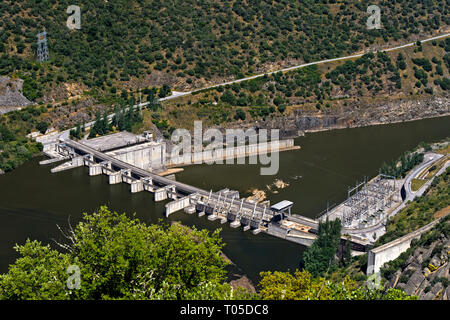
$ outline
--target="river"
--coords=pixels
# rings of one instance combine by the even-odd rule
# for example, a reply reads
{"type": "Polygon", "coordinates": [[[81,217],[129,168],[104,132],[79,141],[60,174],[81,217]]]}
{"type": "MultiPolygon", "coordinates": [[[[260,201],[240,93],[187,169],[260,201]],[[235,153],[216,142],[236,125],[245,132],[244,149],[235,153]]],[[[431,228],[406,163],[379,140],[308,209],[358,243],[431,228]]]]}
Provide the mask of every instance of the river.
{"type": "MultiPolygon", "coordinates": [[[[383,161],[390,161],[397,158],[405,151],[413,149],[421,141],[434,142],[450,136],[450,116],[404,123],[310,133],[303,137],[296,138],[294,143],[302,149],[280,153],[280,170],[276,176],[260,176],[259,165],[201,165],[186,167],[185,171],[177,174],[177,180],[208,190],[217,191],[226,187],[239,191],[241,195],[248,195],[251,188],[265,190],[272,204],[282,200],[294,201],[293,212],[314,218],[329,205],[341,202],[346,198],[348,186],[352,186],[366,176],[374,177],[383,161]],[[289,185],[281,190],[272,185],[277,178],[289,185]],[[266,188],[270,184],[272,192],[266,188]]],[[[54,174],[49,173],[52,166],[41,166],[37,163],[44,158],[35,158],[10,173],[0,176],[0,273],[7,272],[8,267],[18,256],[13,248],[15,244],[23,244],[27,238],[40,240],[45,244],[52,244],[52,238],[62,240],[56,224],[67,229],[69,217],[73,226],[80,220],[83,212],[91,213],[103,204],[115,211],[133,213],[143,222],[155,223],[164,218],[164,202],[154,203],[152,194],[145,192],[131,194],[127,184],[109,185],[106,176],[89,177],[87,167],[54,174]]],[[[254,282],[258,282],[259,272],[268,270],[293,271],[301,265],[301,256],[305,247],[263,234],[256,235],[237,229],[230,228],[228,224],[221,225],[219,221],[212,222],[196,215],[188,215],[181,211],[170,216],[169,221],[180,221],[184,224],[212,230],[222,228],[221,236],[226,244],[224,252],[237,266],[238,271],[245,274],[254,282]]]]}

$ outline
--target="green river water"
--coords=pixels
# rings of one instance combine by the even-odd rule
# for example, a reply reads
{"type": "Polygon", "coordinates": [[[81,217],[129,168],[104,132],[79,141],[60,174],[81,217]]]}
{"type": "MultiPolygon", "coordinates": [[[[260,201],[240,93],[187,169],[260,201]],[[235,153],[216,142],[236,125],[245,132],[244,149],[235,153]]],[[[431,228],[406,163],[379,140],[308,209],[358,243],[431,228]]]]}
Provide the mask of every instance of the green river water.
{"type": "MultiPolygon", "coordinates": [[[[217,191],[226,187],[240,192],[241,196],[249,194],[251,188],[265,190],[272,204],[282,200],[294,201],[293,213],[299,214],[314,218],[329,205],[343,201],[347,194],[347,187],[354,185],[357,180],[361,181],[365,176],[374,177],[383,161],[390,161],[398,157],[405,151],[413,149],[421,141],[434,142],[450,136],[450,116],[404,123],[312,133],[295,139],[295,143],[302,149],[280,153],[280,170],[276,176],[260,176],[259,165],[201,165],[186,167],[184,172],[177,174],[177,180],[208,190],[217,191]],[[271,185],[278,178],[288,184],[287,188],[267,190],[267,185],[271,185]]],[[[87,167],[54,174],[50,173],[51,166],[41,166],[37,163],[44,158],[36,158],[10,173],[0,176],[0,272],[4,273],[17,257],[13,247],[16,243],[21,244],[28,238],[52,244],[52,238],[62,239],[56,225],[67,228],[69,216],[72,225],[80,221],[82,212],[92,212],[103,204],[116,211],[130,213],[135,212],[137,217],[147,223],[157,223],[159,219],[164,219],[164,202],[154,203],[152,194],[145,192],[131,195],[128,184],[109,185],[106,176],[89,177],[87,167]]],[[[236,264],[237,271],[248,275],[251,280],[257,283],[259,272],[268,270],[293,271],[300,266],[303,247],[293,243],[263,234],[256,235],[239,229],[231,229],[228,224],[221,225],[219,221],[212,222],[203,217],[187,214],[181,211],[170,216],[169,220],[180,221],[184,224],[212,230],[222,228],[222,236],[225,243],[224,253],[236,264]]]]}

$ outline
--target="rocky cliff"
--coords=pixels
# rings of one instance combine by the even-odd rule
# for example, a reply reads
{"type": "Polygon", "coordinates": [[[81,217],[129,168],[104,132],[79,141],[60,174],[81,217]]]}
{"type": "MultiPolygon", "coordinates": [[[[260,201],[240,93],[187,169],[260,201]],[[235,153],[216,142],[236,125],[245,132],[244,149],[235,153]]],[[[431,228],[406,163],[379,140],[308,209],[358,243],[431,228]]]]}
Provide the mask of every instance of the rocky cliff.
{"type": "Polygon", "coordinates": [[[272,129],[281,129],[279,134],[283,137],[302,135],[306,132],[310,132],[334,129],[360,127],[372,125],[402,122],[422,119],[450,115],[450,98],[447,96],[443,97],[431,97],[424,99],[418,99],[370,102],[362,101],[349,102],[336,108],[325,108],[321,110],[294,109],[289,113],[283,116],[278,116],[254,123],[249,123],[244,127],[252,127],[272,129]]]}
{"type": "Polygon", "coordinates": [[[421,300],[450,300],[450,278],[449,273],[450,265],[449,261],[450,247],[450,235],[446,232],[440,232],[435,237],[434,241],[430,241],[431,237],[426,240],[411,253],[392,276],[390,276],[386,285],[389,288],[396,288],[404,290],[407,294],[417,296],[421,300]]]}
{"type": "Polygon", "coordinates": [[[20,107],[27,106],[32,104],[22,93],[23,84],[23,80],[19,79],[12,80],[11,78],[4,76],[0,76],[0,114],[14,110],[20,107]]]}

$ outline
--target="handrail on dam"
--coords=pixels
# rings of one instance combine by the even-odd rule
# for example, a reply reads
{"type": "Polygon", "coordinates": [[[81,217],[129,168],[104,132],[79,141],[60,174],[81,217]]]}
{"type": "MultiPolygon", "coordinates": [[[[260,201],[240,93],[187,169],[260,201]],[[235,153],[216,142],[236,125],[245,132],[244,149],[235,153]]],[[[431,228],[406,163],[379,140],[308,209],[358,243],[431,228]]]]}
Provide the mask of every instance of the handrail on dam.
{"type": "MultiPolygon", "coordinates": [[[[125,162],[78,142],[66,138],[62,143],[71,148],[82,152],[86,154],[90,154],[102,161],[108,161],[114,166],[121,169],[129,169],[131,173],[142,178],[150,177],[155,182],[162,187],[173,185],[176,187],[177,192],[185,196],[197,193],[202,196],[212,198],[213,201],[218,201],[220,196],[211,192],[177,181],[172,180],[148,171],[125,162]]],[[[253,211],[264,212],[265,206],[244,201],[243,206],[245,208],[253,211]]],[[[273,216],[276,214],[269,209],[263,214],[273,216]]]]}
{"type": "MultiPolygon", "coordinates": [[[[237,191],[226,189],[216,192],[208,191],[177,181],[159,175],[118,159],[84,144],[68,139],[61,140],[56,146],[57,151],[69,155],[72,159],[72,164],[63,164],[64,169],[85,165],[89,166],[89,175],[109,174],[109,183],[114,184],[122,182],[130,184],[132,193],[144,191],[149,191],[155,194],[155,201],[170,199],[174,200],[166,204],[166,216],[183,209],[188,213],[199,212],[199,216],[208,214],[208,220],[220,219],[222,223],[231,222],[231,227],[235,228],[240,226],[244,226],[244,231],[252,229],[254,234],[262,232],[291,241],[305,245],[309,245],[313,242],[319,226],[318,220],[313,219],[294,214],[284,214],[271,209],[265,204],[261,204],[240,199],[237,191]],[[299,225],[293,229],[285,227],[289,223],[299,225]],[[296,233],[291,233],[287,229],[291,229],[296,233]],[[275,218],[281,216],[281,220],[275,218]]],[[[366,246],[360,241],[351,236],[351,241],[360,246],[366,246]]]]}

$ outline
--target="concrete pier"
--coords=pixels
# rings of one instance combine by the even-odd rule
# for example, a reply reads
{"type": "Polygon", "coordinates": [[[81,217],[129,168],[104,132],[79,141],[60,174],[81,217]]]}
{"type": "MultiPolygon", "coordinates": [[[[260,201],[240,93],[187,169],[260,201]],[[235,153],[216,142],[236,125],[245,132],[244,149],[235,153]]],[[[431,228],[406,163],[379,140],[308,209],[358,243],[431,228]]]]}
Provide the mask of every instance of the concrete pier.
{"type": "Polygon", "coordinates": [[[109,184],[117,184],[122,182],[122,174],[119,170],[118,172],[111,173],[109,176],[109,184]]]}
{"type": "Polygon", "coordinates": [[[183,210],[188,214],[192,214],[196,212],[195,206],[193,205],[187,207],[183,210]]]}
{"type": "Polygon", "coordinates": [[[153,183],[153,179],[150,177],[144,177],[140,179],[143,185],[143,190],[148,191],[154,193],[156,189],[156,188],[153,183]]]}
{"type": "Polygon", "coordinates": [[[167,197],[174,200],[177,199],[177,193],[176,186],[174,185],[169,185],[165,187],[167,195],[167,197]]]}
{"type": "Polygon", "coordinates": [[[229,225],[233,228],[237,228],[241,226],[241,224],[238,220],[236,220],[234,221],[229,225]]]}
{"type": "Polygon", "coordinates": [[[127,169],[123,169],[121,170],[122,178],[122,182],[130,184],[131,184],[136,180],[132,177],[131,173],[131,170],[127,169]]]}
{"type": "Polygon", "coordinates": [[[218,219],[218,216],[214,214],[210,215],[208,217],[209,222],[210,221],[214,221],[218,219]]]}
{"type": "Polygon", "coordinates": [[[166,188],[160,188],[156,190],[155,189],[154,198],[154,199],[156,202],[166,200],[167,198],[167,192],[166,188]]]}
{"type": "Polygon", "coordinates": [[[190,203],[191,198],[190,196],[186,196],[186,197],[181,198],[171,202],[165,205],[166,210],[165,213],[166,217],[175,212],[186,208],[191,205],[191,201],[190,203]]]}
{"type": "Polygon", "coordinates": [[[90,164],[89,167],[89,174],[90,176],[94,176],[101,175],[102,173],[102,168],[101,164],[90,164]]]}
{"type": "Polygon", "coordinates": [[[71,161],[72,165],[75,166],[83,166],[84,164],[84,158],[82,156],[78,156],[71,159],[71,161]]]}
{"type": "Polygon", "coordinates": [[[142,181],[140,180],[136,180],[132,182],[130,186],[131,186],[131,193],[135,193],[140,192],[144,190],[144,185],[142,181]]]}

